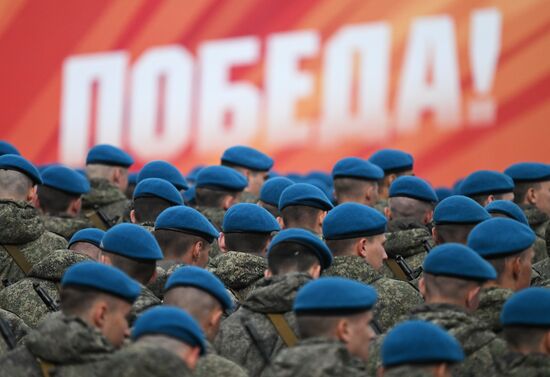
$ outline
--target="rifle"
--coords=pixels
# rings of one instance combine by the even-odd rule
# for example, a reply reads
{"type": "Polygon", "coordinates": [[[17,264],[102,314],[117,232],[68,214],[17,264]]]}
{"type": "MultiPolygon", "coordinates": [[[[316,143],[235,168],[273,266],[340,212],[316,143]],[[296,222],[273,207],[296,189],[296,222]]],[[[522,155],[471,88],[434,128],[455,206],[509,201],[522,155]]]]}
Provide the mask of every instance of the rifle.
{"type": "Polygon", "coordinates": [[[9,326],[3,318],[0,318],[0,331],[9,351],[16,347],[16,341],[15,336],[11,330],[10,326],[9,326]]]}
{"type": "Polygon", "coordinates": [[[395,260],[396,262],[407,277],[409,281],[416,279],[422,272],[423,271],[422,267],[420,267],[414,270],[412,269],[401,255],[396,255],[395,260]]]}
{"type": "Polygon", "coordinates": [[[52,298],[39,283],[33,283],[33,288],[36,292],[43,302],[51,312],[55,312],[60,310],[60,307],[58,303],[52,299],[52,298]]]}

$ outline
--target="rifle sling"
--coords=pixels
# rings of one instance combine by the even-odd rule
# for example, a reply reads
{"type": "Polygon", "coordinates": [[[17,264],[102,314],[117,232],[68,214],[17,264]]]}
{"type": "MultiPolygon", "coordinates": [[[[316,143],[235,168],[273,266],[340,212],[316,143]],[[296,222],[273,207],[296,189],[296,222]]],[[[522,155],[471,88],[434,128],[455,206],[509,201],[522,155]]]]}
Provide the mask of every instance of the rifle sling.
{"type": "Polygon", "coordinates": [[[98,212],[94,210],[85,214],[85,217],[97,228],[104,231],[108,230],[108,226],[98,213],[98,212]]]}
{"type": "Polygon", "coordinates": [[[409,280],[404,272],[398,264],[393,258],[389,258],[385,260],[387,264],[390,269],[397,278],[399,280],[405,281],[409,281],[409,280]]]}
{"type": "Polygon", "coordinates": [[[38,363],[39,361],[41,372],[43,377],[51,377],[51,373],[50,372],[54,365],[41,359],[37,358],[38,363]]]}
{"type": "Polygon", "coordinates": [[[269,313],[267,316],[286,345],[288,347],[292,347],[296,344],[298,340],[294,332],[289,325],[285,318],[283,314],[269,313]]]}
{"type": "Polygon", "coordinates": [[[32,266],[27,260],[26,258],[21,251],[18,246],[14,245],[7,245],[5,244],[1,246],[3,246],[14,261],[25,275],[28,275],[29,271],[31,270],[32,266]]]}

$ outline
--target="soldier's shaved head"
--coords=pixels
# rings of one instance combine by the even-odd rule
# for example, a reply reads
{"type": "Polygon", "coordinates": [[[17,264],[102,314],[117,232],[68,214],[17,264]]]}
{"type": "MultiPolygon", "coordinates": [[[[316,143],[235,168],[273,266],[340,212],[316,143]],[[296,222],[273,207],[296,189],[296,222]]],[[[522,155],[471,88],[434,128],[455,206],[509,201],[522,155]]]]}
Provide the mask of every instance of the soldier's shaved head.
{"type": "Polygon", "coordinates": [[[30,193],[34,186],[32,180],[24,174],[14,170],[0,170],[0,199],[3,199],[19,201],[27,201],[30,193]]]}
{"type": "Polygon", "coordinates": [[[446,303],[456,305],[465,309],[471,310],[475,310],[478,304],[477,297],[479,293],[482,283],[477,281],[458,278],[455,277],[434,275],[428,273],[424,273],[423,278],[420,283],[420,290],[424,297],[426,303],[446,303]]]}
{"type": "Polygon", "coordinates": [[[378,200],[378,182],[351,178],[334,178],[334,191],[336,199],[340,204],[346,202],[355,202],[368,205],[374,205],[378,200]]]}
{"type": "Polygon", "coordinates": [[[114,185],[120,188],[120,190],[125,191],[128,185],[128,169],[120,166],[114,166],[98,164],[87,164],[86,167],[86,174],[90,180],[95,179],[102,179],[107,180],[114,185]]]}
{"type": "Polygon", "coordinates": [[[322,221],[326,212],[320,209],[312,207],[299,205],[285,207],[281,212],[285,229],[292,228],[301,228],[310,230],[316,233],[322,233],[322,221]]]}
{"type": "Polygon", "coordinates": [[[426,218],[432,216],[426,216],[433,212],[434,207],[433,203],[426,202],[407,197],[392,197],[388,199],[388,206],[390,210],[390,215],[392,220],[407,218],[415,219],[417,221],[426,224],[426,218]]]}

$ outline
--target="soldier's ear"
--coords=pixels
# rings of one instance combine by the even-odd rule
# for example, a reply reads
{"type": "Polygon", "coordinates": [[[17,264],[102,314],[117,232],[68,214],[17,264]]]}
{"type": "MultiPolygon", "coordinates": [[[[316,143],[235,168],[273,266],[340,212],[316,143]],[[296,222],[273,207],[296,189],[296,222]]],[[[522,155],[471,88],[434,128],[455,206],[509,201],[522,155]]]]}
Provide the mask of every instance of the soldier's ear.
{"type": "Polygon", "coordinates": [[[537,199],[537,194],[536,190],[532,187],[529,187],[527,191],[525,197],[525,201],[528,203],[526,204],[536,205],[537,199]]]}
{"type": "Polygon", "coordinates": [[[135,214],[135,210],[133,208],[130,212],[130,219],[132,223],[136,224],[137,222],[135,214]]]}
{"type": "Polygon", "coordinates": [[[385,217],[389,220],[391,220],[391,210],[388,205],[387,207],[384,207],[384,213],[385,217]]]}
{"type": "Polygon", "coordinates": [[[279,224],[280,228],[282,229],[286,228],[285,227],[284,221],[282,216],[278,216],[276,219],[279,224]]]}
{"type": "Polygon", "coordinates": [[[481,286],[475,286],[467,292],[466,303],[466,308],[470,310],[471,311],[473,311],[477,309],[479,305],[479,293],[480,295],[481,286]]]}
{"type": "Polygon", "coordinates": [[[224,252],[224,253],[228,251],[225,242],[225,236],[223,232],[221,232],[219,233],[218,244],[220,251],[224,252]]]}
{"type": "Polygon", "coordinates": [[[550,330],[546,332],[543,338],[543,347],[546,352],[547,355],[550,354],[550,330]]]}
{"type": "Polygon", "coordinates": [[[426,290],[425,281],[424,277],[420,277],[418,285],[419,291],[424,299],[426,299],[426,290]]]}
{"type": "Polygon", "coordinates": [[[441,363],[434,368],[434,376],[437,377],[452,377],[451,371],[447,363],[441,363]]]}
{"type": "Polygon", "coordinates": [[[343,318],[337,323],[335,331],[336,331],[336,335],[337,337],[342,343],[347,344],[349,343],[352,337],[351,330],[352,330],[350,326],[349,327],[349,322],[347,318],[343,318]]]}
{"type": "Polygon", "coordinates": [[[37,186],[38,185],[33,185],[28,191],[26,197],[27,202],[30,203],[36,208],[39,208],[37,207],[38,203],[37,186]]]}
{"type": "Polygon", "coordinates": [[[106,323],[106,317],[108,310],[108,306],[106,301],[102,300],[96,300],[91,310],[90,318],[93,326],[99,329],[103,329],[106,323]]]}
{"type": "Polygon", "coordinates": [[[272,277],[273,275],[272,271],[270,269],[266,269],[264,272],[264,278],[268,279],[272,277]]]}
{"type": "Polygon", "coordinates": [[[426,211],[425,215],[424,213],[423,223],[426,224],[430,224],[432,222],[433,218],[433,208],[432,210],[426,211]]]}

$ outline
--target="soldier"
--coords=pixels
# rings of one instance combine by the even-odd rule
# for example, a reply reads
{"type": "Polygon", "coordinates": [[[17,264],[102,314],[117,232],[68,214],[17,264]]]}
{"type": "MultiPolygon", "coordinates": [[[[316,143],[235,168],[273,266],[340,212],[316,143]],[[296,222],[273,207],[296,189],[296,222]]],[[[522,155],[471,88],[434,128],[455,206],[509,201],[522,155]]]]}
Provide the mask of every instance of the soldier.
{"type": "Polygon", "coordinates": [[[56,165],[47,168],[41,173],[43,184],[38,186],[37,191],[37,199],[34,205],[42,212],[42,216],[46,229],[69,240],[75,232],[82,229],[91,227],[92,225],[87,219],[80,217],[82,201],[81,196],[88,192],[90,188],[88,180],[72,169],[63,166],[56,165]]]}
{"type": "Polygon", "coordinates": [[[2,156],[6,154],[9,154],[20,155],[20,153],[16,147],[6,141],[0,140],[0,156],[2,156]]]}
{"type": "Polygon", "coordinates": [[[254,204],[248,203],[240,203],[230,208],[225,214],[222,226],[223,231],[220,235],[219,242],[222,253],[211,261],[209,268],[225,285],[235,297],[238,302],[243,301],[257,281],[264,277],[264,273],[267,268],[267,263],[265,255],[273,234],[280,231],[279,224],[268,211],[254,204]]]}
{"type": "Polygon", "coordinates": [[[150,178],[158,178],[163,179],[167,181],[173,185],[178,191],[182,191],[187,190],[189,186],[184,177],[178,169],[172,164],[166,161],[160,160],[157,160],[146,163],[140,171],[137,178],[137,182],[138,184],[145,179],[150,178]]]}
{"type": "Polygon", "coordinates": [[[479,224],[473,229],[468,238],[468,246],[489,262],[495,269],[497,273],[497,280],[487,282],[483,287],[479,296],[479,305],[474,315],[486,324],[491,331],[497,333],[503,330],[499,321],[500,312],[505,301],[516,291],[529,287],[531,279],[531,270],[534,253],[533,247],[536,237],[534,233],[528,226],[511,219],[503,218],[493,218],[479,224]]]}
{"type": "Polygon", "coordinates": [[[259,198],[258,205],[262,207],[268,211],[277,219],[281,218],[281,214],[278,208],[278,204],[282,193],[286,188],[294,184],[294,182],[289,179],[285,177],[274,177],[266,181],[262,187],[259,198]]]}
{"type": "Polygon", "coordinates": [[[331,252],[320,239],[310,232],[302,229],[289,229],[282,231],[274,237],[267,252],[268,268],[265,279],[260,280],[239,309],[223,321],[214,344],[220,355],[233,361],[245,368],[251,376],[258,376],[278,351],[296,343],[296,333],[295,318],[292,312],[292,306],[297,290],[313,278],[319,277],[321,271],[329,267],[332,261],[331,252]]]}
{"type": "Polygon", "coordinates": [[[7,284],[12,284],[23,278],[29,273],[30,269],[51,251],[64,248],[68,245],[65,239],[46,230],[37,210],[30,204],[35,200],[36,190],[36,185],[43,183],[38,170],[29,162],[21,156],[11,154],[7,154],[0,157],[0,279],[3,283],[0,289],[7,284]]]}
{"type": "Polygon", "coordinates": [[[506,169],[505,173],[513,179],[515,184],[514,195],[514,202],[522,208],[528,220],[529,224],[537,236],[535,251],[537,256],[536,261],[546,259],[550,254],[550,232],[547,230],[550,225],[550,165],[541,163],[530,163],[529,162],[515,164],[506,169]],[[545,250],[543,246],[547,246],[545,250]]]}
{"type": "Polygon", "coordinates": [[[434,190],[426,181],[414,176],[403,176],[394,180],[389,189],[388,205],[384,211],[388,220],[388,232],[386,236],[386,242],[384,246],[388,256],[384,271],[384,275],[406,281],[413,280],[420,275],[422,263],[428,252],[434,245],[430,228],[433,217],[433,212],[437,197],[434,190]]]}
{"type": "Polygon", "coordinates": [[[434,226],[432,230],[433,238],[436,245],[447,243],[457,243],[466,244],[469,233],[477,224],[490,218],[489,213],[480,205],[472,199],[459,195],[454,195],[445,199],[438,204],[435,209],[433,218],[434,226]]]}
{"type": "Polygon", "coordinates": [[[395,179],[401,176],[414,175],[414,159],[412,155],[404,151],[393,149],[381,149],[371,155],[368,161],[383,169],[383,179],[380,180],[378,189],[379,193],[379,198],[375,208],[383,212],[387,204],[387,200],[389,192],[389,188],[395,179]]]}
{"type": "Polygon", "coordinates": [[[511,201],[507,200],[494,200],[485,207],[485,208],[489,213],[492,217],[504,217],[513,219],[522,223],[529,226],[528,220],[522,210],[518,205],[511,201]]]}
{"type": "Polygon", "coordinates": [[[271,364],[261,375],[265,377],[275,376],[279,377],[356,376],[366,376],[366,361],[368,357],[369,344],[375,335],[370,325],[373,316],[372,309],[376,302],[377,295],[374,289],[365,284],[342,278],[322,278],[305,285],[298,293],[293,307],[301,340],[292,348],[283,349],[274,359],[271,364]]]}
{"type": "Polygon", "coordinates": [[[117,348],[121,346],[129,333],[128,324],[126,318],[133,302],[139,294],[139,285],[118,269],[95,262],[78,263],[67,270],[61,283],[61,313],[43,322],[36,331],[29,334],[25,339],[24,345],[4,355],[0,360],[2,375],[14,377],[73,376],[95,376],[95,368],[91,364],[103,360],[117,348]]]}
{"type": "Polygon", "coordinates": [[[179,191],[169,182],[163,179],[157,178],[147,178],[142,180],[138,183],[134,192],[132,207],[130,214],[131,223],[141,225],[151,232],[154,228],[155,221],[160,213],[169,207],[183,205],[183,199],[179,191]]]}
{"type": "Polygon", "coordinates": [[[137,181],[138,173],[134,172],[130,172],[128,175],[128,185],[125,191],[125,194],[128,200],[132,200],[134,191],[137,184],[137,181]]]}
{"type": "Polygon", "coordinates": [[[101,364],[96,373],[97,377],[109,377],[113,376],[128,377],[134,376],[147,377],[190,377],[199,359],[205,352],[205,345],[204,334],[194,319],[186,312],[178,308],[166,306],[159,306],[146,311],[136,322],[131,335],[133,343],[114,354],[105,362],[101,364]]]}
{"type": "Polygon", "coordinates": [[[504,305],[500,318],[504,328],[503,334],[508,344],[510,351],[497,361],[497,376],[510,377],[548,377],[550,373],[550,315],[550,289],[540,288],[528,288],[511,296],[504,305]]]}
{"type": "Polygon", "coordinates": [[[296,228],[300,228],[308,230],[318,235],[322,235],[322,225],[327,212],[333,208],[332,203],[320,189],[310,184],[304,183],[297,183],[288,187],[282,192],[279,203],[279,211],[281,212],[282,220],[281,226],[283,229],[296,228]]]}
{"type": "Polygon", "coordinates": [[[434,189],[438,198],[438,202],[439,202],[448,197],[453,195],[454,194],[453,190],[447,187],[439,187],[434,189]]]}
{"type": "Polygon", "coordinates": [[[513,201],[514,197],[514,183],[512,179],[505,174],[496,171],[484,170],[479,170],[467,176],[462,182],[460,186],[460,194],[471,198],[481,205],[485,207],[494,200],[504,200],[513,201]]]}
{"type": "Polygon", "coordinates": [[[334,184],[334,196],[337,203],[353,202],[373,206],[379,201],[379,188],[378,183],[384,176],[383,170],[376,165],[362,159],[354,157],[349,157],[341,160],[336,163],[333,168],[332,173],[334,184]]]}
{"type": "Polygon", "coordinates": [[[88,228],[76,232],[70,240],[68,248],[78,253],[86,255],[90,258],[98,262],[100,257],[101,252],[100,245],[105,232],[99,229],[93,228],[88,228]]]}
{"type": "Polygon", "coordinates": [[[11,350],[20,343],[23,338],[31,331],[31,328],[27,326],[23,320],[16,315],[6,310],[0,308],[0,330],[1,334],[0,339],[0,357],[11,350]]]}
{"type": "Polygon", "coordinates": [[[102,144],[94,146],[88,153],[86,161],[86,173],[90,181],[91,189],[89,193],[83,196],[82,207],[83,212],[88,219],[99,229],[105,230],[122,221],[129,209],[129,201],[124,194],[128,184],[128,169],[134,162],[131,156],[122,150],[111,145],[102,144]]]}
{"type": "Polygon", "coordinates": [[[151,233],[138,225],[125,223],[116,225],[107,231],[104,236],[101,243],[101,261],[108,265],[112,265],[122,270],[141,285],[141,294],[135,302],[128,318],[132,325],[137,316],[146,309],[152,306],[159,305],[161,301],[146,285],[155,279],[156,265],[157,261],[163,259],[163,255],[158,243],[151,233]]]}
{"type": "Polygon", "coordinates": [[[268,178],[268,174],[274,163],[273,159],[258,150],[245,146],[234,146],[225,150],[221,157],[221,165],[233,168],[243,174],[246,178],[248,182],[248,186],[241,196],[241,201],[248,203],[256,203],[262,187],[264,183],[268,178]]]}
{"type": "Polygon", "coordinates": [[[190,187],[191,188],[195,186],[198,174],[205,166],[203,165],[196,165],[191,169],[187,175],[187,181],[190,187]]]}
{"type": "Polygon", "coordinates": [[[196,194],[197,210],[207,217],[216,227],[220,231],[225,211],[233,205],[238,203],[243,190],[247,187],[247,181],[245,176],[233,169],[223,166],[210,166],[201,170],[197,177],[196,188],[196,194]]]}
{"type": "Polygon", "coordinates": [[[215,337],[219,329],[224,311],[230,311],[233,305],[232,300],[221,281],[208,271],[194,266],[186,266],[176,269],[167,281],[164,304],[178,307],[188,312],[197,322],[201,327],[205,335],[206,353],[198,362],[194,375],[207,377],[212,376],[246,377],[247,373],[238,365],[218,355],[210,343],[215,337]]]}
{"type": "Polygon", "coordinates": [[[387,221],[376,209],[357,203],[344,203],[334,208],[327,216],[323,225],[323,235],[326,243],[334,257],[332,265],[324,272],[324,276],[338,276],[361,281],[371,285],[379,292],[379,301],[374,311],[375,322],[378,332],[385,331],[395,324],[398,318],[422,303],[422,298],[416,289],[407,282],[386,278],[380,272],[384,261],[387,257],[384,247],[386,226],[387,221]]]}
{"type": "Polygon", "coordinates": [[[457,340],[441,328],[429,322],[421,321],[406,321],[393,328],[385,337],[381,352],[383,369],[379,376],[390,377],[447,377],[452,376],[451,372],[453,365],[462,362],[464,358],[464,353],[461,346],[457,340]]]}
{"type": "Polygon", "coordinates": [[[495,358],[504,352],[505,345],[494,333],[490,331],[471,314],[477,307],[479,294],[482,284],[487,281],[496,279],[496,271],[492,266],[471,249],[466,246],[455,243],[449,243],[444,245],[436,246],[428,255],[423,264],[424,274],[420,281],[420,289],[427,303],[414,309],[401,320],[422,320],[431,322],[444,328],[460,342],[464,350],[466,357],[464,363],[456,367],[453,372],[455,377],[470,376],[485,376],[494,370],[495,358]]]}

